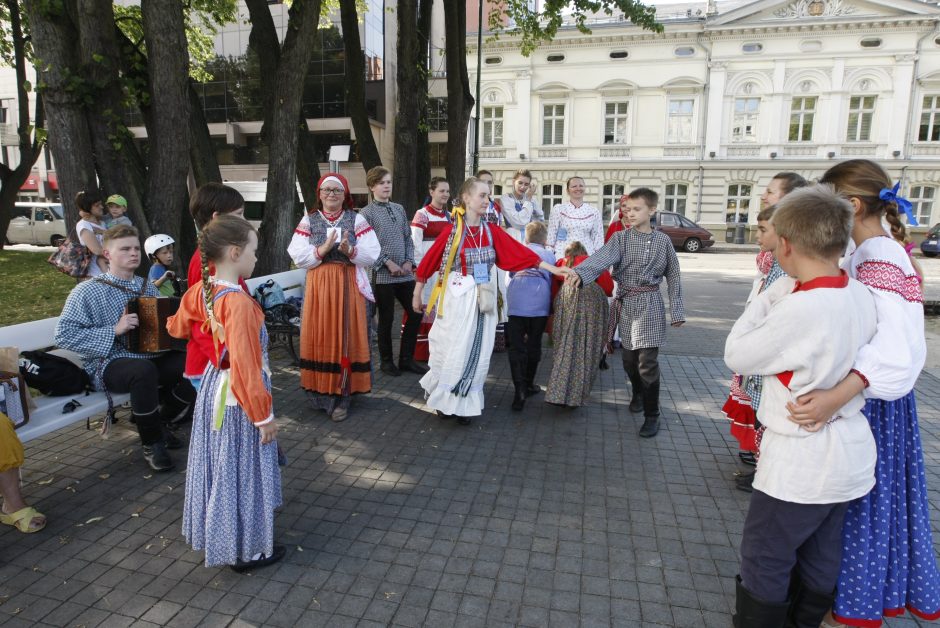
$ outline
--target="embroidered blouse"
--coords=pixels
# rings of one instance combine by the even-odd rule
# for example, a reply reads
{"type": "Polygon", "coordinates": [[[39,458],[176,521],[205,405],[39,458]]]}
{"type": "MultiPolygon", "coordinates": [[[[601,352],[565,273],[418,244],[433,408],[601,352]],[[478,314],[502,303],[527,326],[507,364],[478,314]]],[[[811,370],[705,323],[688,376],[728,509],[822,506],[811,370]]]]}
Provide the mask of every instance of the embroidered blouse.
{"type": "MultiPolygon", "coordinates": [[[[326,241],[326,219],[322,217],[322,212],[318,211],[304,216],[296,228],[288,248],[289,256],[299,268],[313,269],[321,265],[326,260],[322,259],[316,249],[326,241]]],[[[351,210],[345,210],[341,220],[346,219],[354,224],[354,249],[348,259],[355,265],[366,269],[371,268],[381,253],[379,242],[374,231],[365,218],[351,210]]],[[[326,255],[328,262],[333,250],[326,255]]]]}
{"type": "MultiPolygon", "coordinates": [[[[501,229],[493,227],[488,230],[481,227],[468,227],[469,235],[463,239],[460,256],[460,272],[465,275],[472,275],[472,269],[467,266],[464,249],[480,248],[491,245],[487,232],[492,235],[492,245],[495,251],[497,268],[508,271],[518,271],[539,266],[542,260],[535,252],[516,241],[501,229]]],[[[416,273],[418,281],[426,283],[430,277],[440,270],[441,262],[453,225],[449,225],[441,234],[423,258],[416,273]]]]}
{"type": "Polygon", "coordinates": [[[577,240],[583,244],[589,255],[592,254],[603,246],[605,233],[602,222],[601,212],[595,206],[585,203],[576,207],[570,202],[554,205],[550,215],[547,238],[547,247],[554,250],[557,258],[563,257],[566,245],[577,240]]]}

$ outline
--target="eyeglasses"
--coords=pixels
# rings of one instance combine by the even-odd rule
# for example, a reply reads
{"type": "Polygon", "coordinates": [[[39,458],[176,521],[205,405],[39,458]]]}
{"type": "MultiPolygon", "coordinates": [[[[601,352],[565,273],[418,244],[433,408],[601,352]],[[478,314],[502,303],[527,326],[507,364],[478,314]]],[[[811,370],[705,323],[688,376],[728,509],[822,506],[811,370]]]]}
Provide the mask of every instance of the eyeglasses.
{"type": "Polygon", "coordinates": [[[319,192],[327,196],[340,196],[344,194],[345,190],[340,188],[321,188],[319,192]]]}

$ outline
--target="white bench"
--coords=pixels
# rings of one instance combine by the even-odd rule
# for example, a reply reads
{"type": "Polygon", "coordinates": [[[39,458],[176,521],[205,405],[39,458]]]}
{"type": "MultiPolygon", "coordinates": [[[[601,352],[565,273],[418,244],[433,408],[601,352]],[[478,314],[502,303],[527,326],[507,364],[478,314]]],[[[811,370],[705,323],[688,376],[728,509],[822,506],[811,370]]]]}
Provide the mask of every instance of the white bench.
{"type": "MultiPolygon", "coordinates": [[[[39,437],[76,422],[106,413],[108,407],[106,395],[102,392],[92,392],[86,396],[82,393],[70,396],[40,396],[34,397],[36,408],[30,410],[28,423],[15,430],[21,441],[25,442],[39,437]],[[73,399],[77,400],[81,405],[71,412],[63,414],[63,406],[73,399]]],[[[0,327],[0,347],[15,347],[20,351],[45,350],[55,346],[54,338],[58,317],[54,317],[10,326],[0,327]]],[[[80,366],[82,362],[81,357],[70,351],[62,349],[56,349],[51,352],[66,358],[80,366]]],[[[119,406],[130,399],[129,394],[112,394],[114,405],[119,406]]]]}
{"type": "MultiPolygon", "coordinates": [[[[249,279],[246,283],[252,295],[257,287],[269,280],[273,280],[280,285],[283,290],[285,298],[295,297],[303,298],[305,290],[307,271],[303,268],[249,279]]],[[[284,345],[290,354],[295,365],[300,363],[294,343],[294,338],[299,336],[300,330],[297,326],[289,324],[278,324],[266,323],[272,346],[279,343],[284,345]]]]}

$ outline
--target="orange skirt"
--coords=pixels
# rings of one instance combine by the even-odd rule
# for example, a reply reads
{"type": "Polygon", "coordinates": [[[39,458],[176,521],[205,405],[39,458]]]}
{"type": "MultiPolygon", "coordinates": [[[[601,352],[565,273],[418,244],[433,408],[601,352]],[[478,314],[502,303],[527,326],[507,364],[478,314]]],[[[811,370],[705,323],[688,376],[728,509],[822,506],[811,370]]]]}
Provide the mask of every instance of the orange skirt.
{"type": "Polygon", "coordinates": [[[308,271],[304,301],[300,343],[301,357],[301,387],[318,394],[347,396],[358,393],[368,393],[371,389],[370,355],[367,332],[365,300],[357,288],[355,266],[334,263],[326,263],[308,271]]]}

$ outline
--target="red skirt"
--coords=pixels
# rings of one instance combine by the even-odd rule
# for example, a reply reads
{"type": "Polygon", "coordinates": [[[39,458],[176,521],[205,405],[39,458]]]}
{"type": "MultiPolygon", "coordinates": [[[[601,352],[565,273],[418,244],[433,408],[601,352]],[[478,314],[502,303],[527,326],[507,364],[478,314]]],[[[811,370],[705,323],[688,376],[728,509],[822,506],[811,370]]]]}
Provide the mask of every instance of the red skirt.
{"type": "Polygon", "coordinates": [[[731,423],[730,433],[739,443],[741,450],[753,452],[757,452],[756,431],[756,413],[751,404],[752,400],[741,388],[741,375],[734,374],[732,380],[729,396],[722,409],[731,423]]]}

